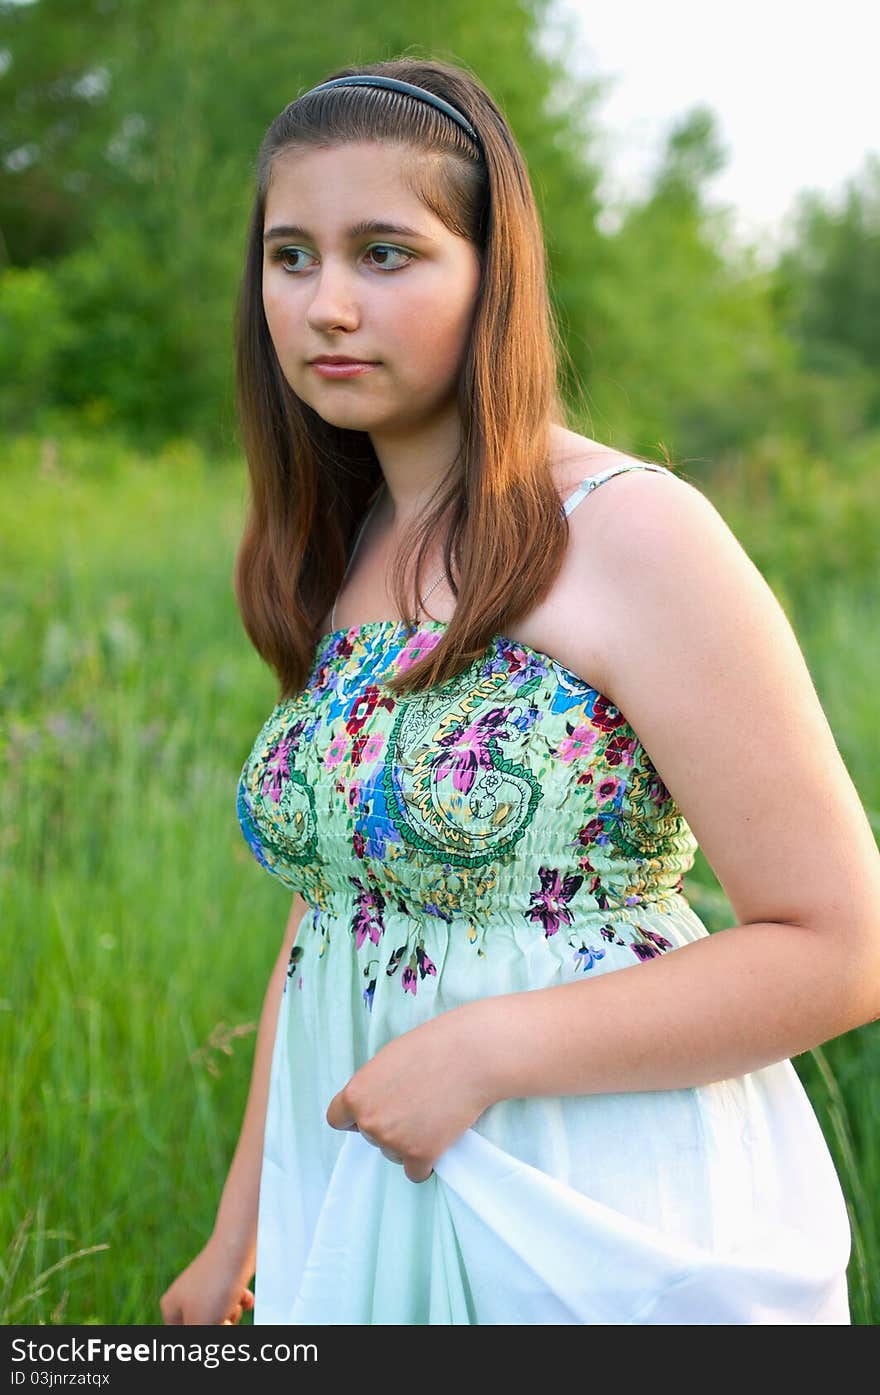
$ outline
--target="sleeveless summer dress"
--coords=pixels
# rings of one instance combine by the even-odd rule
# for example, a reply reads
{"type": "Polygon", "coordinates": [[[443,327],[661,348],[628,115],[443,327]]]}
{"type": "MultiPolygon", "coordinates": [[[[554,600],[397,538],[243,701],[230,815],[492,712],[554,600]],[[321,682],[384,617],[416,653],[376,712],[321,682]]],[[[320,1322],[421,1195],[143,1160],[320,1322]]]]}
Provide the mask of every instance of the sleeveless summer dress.
{"type": "MultiPolygon", "coordinates": [[[[254,1321],[260,1324],[627,1324],[850,1323],[846,1278],[851,1239],[845,1199],[819,1122],[790,1060],[696,1088],[506,1099],[496,1102],[436,1161],[433,1175],[419,1184],[357,1132],[333,1129],[325,1119],[330,1100],[383,1045],[435,1015],[481,997],[547,987],[639,966],[709,933],[681,891],[697,842],[624,714],[589,683],[546,654],[501,635],[454,681],[398,700],[382,683],[440,640],[445,622],[428,619],[409,634],[401,621],[373,621],[323,635],[303,692],[274,707],[244,764],[236,795],[240,827],[258,862],[306,901],[284,984],[272,1061],[259,1202],[254,1321]]],[[[666,467],[628,462],[584,481],[563,506],[567,514],[595,488],[622,470],[666,467]]]]}

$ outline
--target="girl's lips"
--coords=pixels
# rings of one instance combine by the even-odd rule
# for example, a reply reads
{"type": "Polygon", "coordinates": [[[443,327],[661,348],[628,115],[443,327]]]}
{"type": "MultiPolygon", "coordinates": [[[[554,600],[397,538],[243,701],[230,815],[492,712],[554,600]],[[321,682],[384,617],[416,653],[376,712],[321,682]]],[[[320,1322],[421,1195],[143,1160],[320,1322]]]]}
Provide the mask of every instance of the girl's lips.
{"type": "Polygon", "coordinates": [[[330,378],[346,378],[358,376],[372,369],[378,364],[367,362],[337,363],[329,363],[316,361],[311,364],[312,368],[323,376],[330,378]]]}

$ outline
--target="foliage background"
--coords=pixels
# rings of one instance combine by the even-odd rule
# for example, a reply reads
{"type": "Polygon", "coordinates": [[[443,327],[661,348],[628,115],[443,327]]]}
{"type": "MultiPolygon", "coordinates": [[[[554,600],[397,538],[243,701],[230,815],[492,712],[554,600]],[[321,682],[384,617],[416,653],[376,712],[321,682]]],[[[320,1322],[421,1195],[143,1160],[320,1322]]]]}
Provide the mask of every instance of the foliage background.
{"type": "MultiPolygon", "coordinates": [[[[705,184],[724,159],[712,110],[691,109],[670,133],[650,191],[608,230],[600,202],[596,107],[602,84],[577,82],[540,48],[545,0],[413,6],[393,0],[377,11],[334,0],[317,7],[246,9],[230,0],[0,0],[0,542],[0,919],[5,931],[0,1033],[7,1115],[0,1169],[0,1321],[11,1323],[156,1323],[160,1293],[207,1239],[241,1120],[262,993],[290,902],[252,860],[236,826],[233,797],[239,767],[275,696],[271,676],[249,648],[235,608],[230,575],[243,512],[244,474],[233,411],[232,326],[258,142],[277,110],[337,66],[411,53],[469,65],[499,100],[525,153],[544,221],[556,302],[566,335],[572,426],[619,448],[671,461],[711,497],[779,596],[796,630],[830,724],[876,833],[880,831],[880,749],[876,724],[880,396],[880,156],[869,156],[837,205],[804,194],[790,244],[771,267],[731,241],[728,217],[706,208],[705,184]]],[[[880,1319],[880,1024],[872,1024],[795,1059],[840,1171],[854,1230],[849,1292],[856,1324],[880,1319]]],[[[732,922],[729,906],[701,853],[685,891],[711,930],[732,922]]]]}

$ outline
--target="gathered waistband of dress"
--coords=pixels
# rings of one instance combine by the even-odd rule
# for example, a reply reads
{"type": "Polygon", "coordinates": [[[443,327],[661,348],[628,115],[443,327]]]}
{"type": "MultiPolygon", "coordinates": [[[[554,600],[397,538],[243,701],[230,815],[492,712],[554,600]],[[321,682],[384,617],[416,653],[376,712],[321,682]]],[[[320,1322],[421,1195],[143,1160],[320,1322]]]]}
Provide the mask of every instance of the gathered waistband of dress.
{"type": "Polygon", "coordinates": [[[307,914],[314,918],[347,919],[359,914],[369,918],[381,918],[383,923],[403,923],[416,919],[424,927],[435,921],[451,927],[457,924],[468,926],[475,924],[519,925],[532,922],[539,926],[544,915],[558,915],[561,922],[570,927],[581,925],[597,927],[607,922],[619,921],[637,924],[640,916],[694,914],[686,897],[681,892],[667,891],[654,897],[631,898],[625,905],[595,906],[570,904],[559,910],[558,906],[547,904],[543,897],[533,896],[490,906],[456,908],[408,901],[396,895],[391,897],[370,887],[360,890],[352,887],[326,897],[318,904],[307,902],[307,914]]]}

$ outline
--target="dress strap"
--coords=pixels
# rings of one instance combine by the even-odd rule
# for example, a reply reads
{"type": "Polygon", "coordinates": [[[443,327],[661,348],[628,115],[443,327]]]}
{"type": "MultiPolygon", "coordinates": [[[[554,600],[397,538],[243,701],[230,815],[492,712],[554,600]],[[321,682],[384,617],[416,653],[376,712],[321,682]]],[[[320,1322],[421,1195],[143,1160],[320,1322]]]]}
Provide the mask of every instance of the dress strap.
{"type": "MultiPolygon", "coordinates": [[[[564,503],[565,516],[569,516],[582,500],[591,492],[607,480],[618,474],[634,470],[649,470],[666,474],[673,473],[666,468],[653,463],[633,461],[616,464],[601,472],[582,481],[564,503]]],[[[360,523],[341,583],[331,610],[331,631],[334,624],[336,606],[355,555],[367,522],[372,514],[384,489],[384,481],[360,523]]]]}
{"type": "Polygon", "coordinates": [[[615,475],[633,470],[649,470],[663,473],[668,475],[673,473],[667,468],[650,462],[626,462],[613,465],[599,473],[582,481],[564,503],[564,511],[566,516],[570,515],[577,506],[588,494],[615,475]]]}

